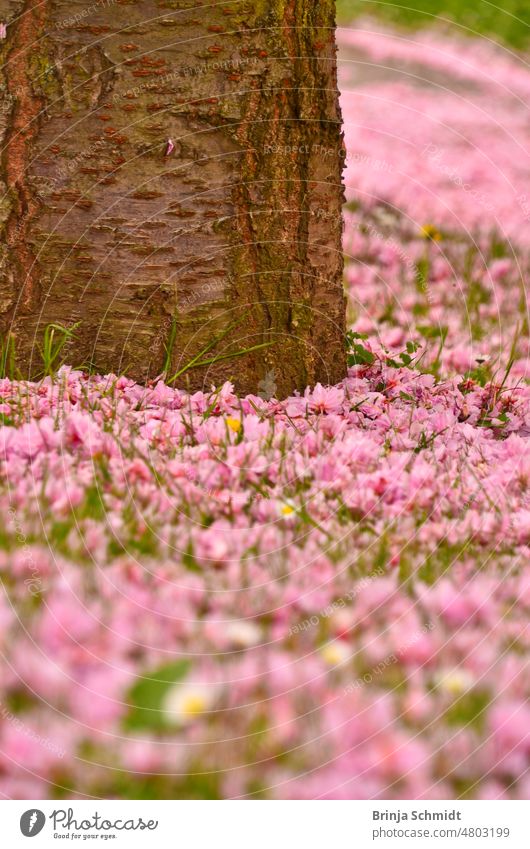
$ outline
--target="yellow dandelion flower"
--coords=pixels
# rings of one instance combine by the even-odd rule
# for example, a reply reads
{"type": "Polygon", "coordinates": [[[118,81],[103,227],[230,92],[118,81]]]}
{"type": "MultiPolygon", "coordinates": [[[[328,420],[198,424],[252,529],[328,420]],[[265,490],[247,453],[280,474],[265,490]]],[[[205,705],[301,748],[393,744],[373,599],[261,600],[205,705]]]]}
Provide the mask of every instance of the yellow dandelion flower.
{"type": "Polygon", "coordinates": [[[421,227],[421,232],[422,236],[426,239],[430,239],[434,241],[440,241],[442,238],[442,234],[433,224],[427,224],[421,227]]]}

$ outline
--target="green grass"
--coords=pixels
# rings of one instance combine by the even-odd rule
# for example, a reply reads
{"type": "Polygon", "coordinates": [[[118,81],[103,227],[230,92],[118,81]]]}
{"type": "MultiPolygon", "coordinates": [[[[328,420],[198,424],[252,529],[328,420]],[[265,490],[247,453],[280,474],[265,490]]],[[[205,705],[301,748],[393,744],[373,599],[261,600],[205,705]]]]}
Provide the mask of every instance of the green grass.
{"type": "Polygon", "coordinates": [[[43,364],[43,377],[49,376],[53,377],[57,371],[64,362],[62,355],[63,350],[69,341],[76,338],[74,332],[81,322],[78,322],[69,328],[58,324],[50,324],[46,326],[44,333],[43,345],[40,352],[43,364]]]}
{"type": "Polygon", "coordinates": [[[527,0],[498,0],[494,3],[484,0],[403,0],[399,3],[374,0],[337,0],[339,23],[346,24],[361,16],[369,16],[391,25],[414,29],[418,29],[438,25],[455,33],[484,36],[521,50],[527,49],[530,45],[530,5],[527,0]]]}
{"type": "MultiPolygon", "coordinates": [[[[203,359],[215,346],[226,338],[230,332],[241,324],[247,313],[245,313],[242,317],[231,324],[221,333],[208,342],[206,346],[188,362],[177,371],[172,377],[167,380],[168,385],[174,384],[177,379],[190,370],[205,366],[212,365],[218,362],[235,359],[245,355],[249,353],[269,347],[275,343],[271,342],[261,343],[235,352],[217,355],[207,359],[203,359]]],[[[171,351],[168,346],[166,350],[166,367],[171,364],[171,351]]]]}

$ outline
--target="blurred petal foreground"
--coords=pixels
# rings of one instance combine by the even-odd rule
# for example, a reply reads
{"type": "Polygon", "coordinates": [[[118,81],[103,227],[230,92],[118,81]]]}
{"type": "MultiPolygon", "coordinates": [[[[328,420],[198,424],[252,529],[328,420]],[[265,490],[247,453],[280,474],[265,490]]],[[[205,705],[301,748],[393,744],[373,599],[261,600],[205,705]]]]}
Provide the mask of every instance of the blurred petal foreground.
{"type": "Polygon", "coordinates": [[[7,798],[528,798],[530,739],[528,644],[530,520],[530,387],[525,377],[529,352],[526,289],[530,240],[530,71],[521,60],[497,48],[431,36],[377,35],[367,30],[341,30],[341,82],[348,152],[346,234],[351,369],[343,384],[276,401],[273,376],[256,396],[237,398],[231,385],[190,395],[161,383],[143,387],[119,376],[94,377],[66,368],[38,383],[0,380],[1,537],[0,643],[4,660],[0,688],[0,793],[7,798]]]}

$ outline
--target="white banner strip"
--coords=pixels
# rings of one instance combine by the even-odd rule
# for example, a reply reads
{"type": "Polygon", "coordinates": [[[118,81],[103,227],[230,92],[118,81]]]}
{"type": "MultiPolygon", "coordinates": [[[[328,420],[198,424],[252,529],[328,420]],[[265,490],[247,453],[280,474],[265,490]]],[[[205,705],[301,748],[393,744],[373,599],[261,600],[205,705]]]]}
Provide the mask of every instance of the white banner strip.
{"type": "Polygon", "coordinates": [[[52,802],[1,801],[2,845],[9,849],[21,846],[43,847],[75,844],[124,847],[185,847],[191,849],[306,849],[326,849],[333,846],[342,849],[390,849],[394,847],[466,847],[508,847],[512,849],[528,849],[530,845],[530,802],[380,802],[348,801],[344,802],[182,801],[83,801],[52,802]]]}

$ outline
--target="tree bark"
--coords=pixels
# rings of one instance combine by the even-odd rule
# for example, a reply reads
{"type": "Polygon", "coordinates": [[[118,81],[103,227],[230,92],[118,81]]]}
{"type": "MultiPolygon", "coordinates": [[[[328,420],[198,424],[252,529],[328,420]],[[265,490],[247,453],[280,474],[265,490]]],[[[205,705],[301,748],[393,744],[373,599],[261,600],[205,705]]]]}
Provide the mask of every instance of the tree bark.
{"type": "Polygon", "coordinates": [[[25,375],[39,373],[39,350],[45,326],[54,323],[69,327],[79,323],[67,354],[71,364],[148,379],[168,368],[168,376],[183,372],[177,383],[195,388],[233,378],[238,390],[257,393],[264,384],[280,396],[315,382],[335,383],[345,373],[341,236],[343,146],[337,90],[333,0],[235,0],[213,5],[171,0],[87,0],[28,0],[18,4],[0,0],[8,37],[1,41],[3,86],[0,122],[2,141],[0,225],[3,230],[0,263],[0,317],[3,335],[12,333],[25,375]],[[182,371],[193,359],[208,364],[182,371]],[[231,354],[263,345],[235,359],[231,354]]]}

